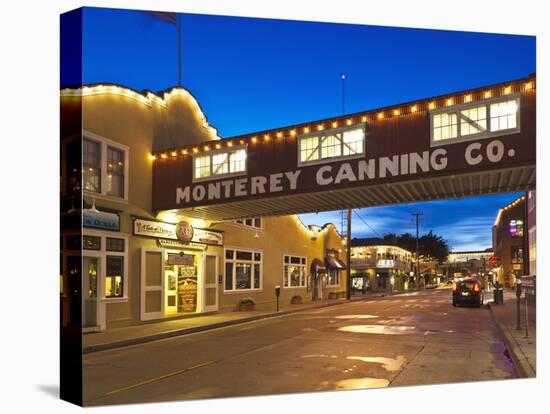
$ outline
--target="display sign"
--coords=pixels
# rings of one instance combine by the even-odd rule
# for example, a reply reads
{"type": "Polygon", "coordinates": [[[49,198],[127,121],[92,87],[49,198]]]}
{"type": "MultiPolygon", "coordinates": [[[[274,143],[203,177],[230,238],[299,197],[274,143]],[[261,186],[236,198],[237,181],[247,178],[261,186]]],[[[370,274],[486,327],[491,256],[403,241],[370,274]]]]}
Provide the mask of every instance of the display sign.
{"type": "Polygon", "coordinates": [[[94,228],[105,230],[116,231],[120,231],[120,218],[118,214],[100,211],[93,209],[83,209],[82,212],[83,227],[94,228]]]}
{"type": "Polygon", "coordinates": [[[176,249],[185,249],[202,250],[206,250],[207,245],[199,243],[190,242],[186,243],[177,240],[163,239],[158,239],[157,241],[160,246],[165,248],[176,249]]]}
{"type": "Polygon", "coordinates": [[[182,254],[169,254],[168,257],[168,264],[171,265],[180,265],[193,266],[194,264],[194,255],[185,254],[181,253],[182,254]]]}
{"type": "Polygon", "coordinates": [[[176,240],[181,242],[198,243],[210,245],[223,245],[223,233],[211,230],[192,227],[188,222],[181,222],[177,224],[139,218],[134,218],[133,229],[133,234],[137,236],[152,237],[162,239],[176,240]]]}

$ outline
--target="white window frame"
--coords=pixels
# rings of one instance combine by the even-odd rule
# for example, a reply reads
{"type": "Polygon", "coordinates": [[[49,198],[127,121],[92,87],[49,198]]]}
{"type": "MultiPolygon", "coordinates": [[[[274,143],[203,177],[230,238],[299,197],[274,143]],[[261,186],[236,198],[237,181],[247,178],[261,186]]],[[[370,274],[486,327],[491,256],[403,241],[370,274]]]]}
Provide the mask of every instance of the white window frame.
{"type": "MultiPolygon", "coordinates": [[[[305,166],[330,163],[342,160],[346,160],[359,158],[363,158],[366,153],[366,122],[354,125],[312,132],[305,134],[299,136],[297,140],[297,166],[305,166]],[[353,154],[322,158],[322,140],[329,136],[355,130],[359,130],[361,128],[363,132],[362,152],[353,154]],[[318,155],[317,159],[309,161],[301,161],[301,143],[302,139],[311,138],[314,137],[319,137],[319,143],[316,149],[318,155]]],[[[341,149],[343,149],[345,145],[342,140],[341,149]]]]}
{"type": "Polygon", "coordinates": [[[193,182],[198,182],[215,180],[228,177],[242,176],[247,174],[247,168],[248,156],[247,145],[245,144],[243,145],[239,145],[228,148],[221,149],[215,150],[211,150],[207,152],[203,152],[199,154],[193,154],[192,161],[193,178],[193,182]],[[227,153],[232,153],[244,149],[245,152],[244,167],[243,171],[224,173],[220,174],[212,174],[212,166],[213,156],[220,154],[227,153]],[[196,175],[195,160],[198,158],[205,157],[208,156],[210,160],[209,169],[210,167],[210,174],[207,176],[197,178],[196,175]]]}
{"type": "Polygon", "coordinates": [[[101,268],[99,269],[98,282],[98,300],[105,303],[128,302],[129,276],[128,245],[129,235],[125,233],[91,230],[93,229],[83,228],[83,236],[92,236],[101,238],[101,242],[100,250],[86,250],[82,245],[82,256],[99,257],[101,268]],[[107,264],[107,256],[118,256],[123,257],[123,269],[124,273],[123,278],[123,296],[119,297],[108,297],[105,295],[105,291],[107,264]],[[124,239],[124,252],[110,251],[106,250],[106,238],[115,238],[124,239]]]}
{"type": "Polygon", "coordinates": [[[332,270],[327,272],[327,287],[339,287],[342,278],[341,275],[341,271],[339,270],[332,270]],[[334,272],[337,274],[338,282],[335,284],[331,284],[330,281],[330,272],[334,272]]]}
{"type": "Polygon", "coordinates": [[[520,93],[515,93],[498,97],[446,107],[435,109],[429,111],[430,119],[430,137],[431,147],[441,146],[461,142],[465,142],[513,134],[520,132],[520,116],[521,110],[520,93]],[[511,100],[515,100],[517,105],[516,120],[516,127],[501,130],[491,131],[491,113],[490,108],[492,104],[500,103],[511,100]],[[486,111],[486,130],[475,134],[461,135],[461,111],[477,107],[485,105],[486,111]],[[434,139],[434,116],[445,113],[449,114],[455,114],[457,118],[457,137],[436,141],[434,139]]]}
{"type": "Polygon", "coordinates": [[[238,226],[246,227],[246,228],[262,230],[263,228],[263,221],[262,217],[248,217],[250,218],[240,219],[233,220],[233,223],[238,226]],[[253,222],[257,219],[261,220],[260,221],[260,226],[255,226],[253,222]],[[252,225],[246,224],[246,220],[252,220],[252,225]],[[244,222],[240,223],[239,224],[239,220],[241,220],[244,222]]]}
{"type": "Polygon", "coordinates": [[[285,289],[302,289],[307,288],[308,270],[307,265],[308,261],[306,256],[303,256],[289,253],[285,253],[282,260],[283,266],[283,272],[282,287],[285,289]],[[287,266],[294,266],[303,267],[304,271],[303,284],[296,286],[291,286],[290,275],[287,275],[285,268],[287,266]],[[291,258],[299,258],[300,260],[305,259],[304,264],[300,263],[300,264],[291,263],[291,258]],[[285,280],[288,276],[288,286],[285,286],[285,280]],[[289,262],[287,264],[285,261],[286,256],[289,258],[289,262]]]}
{"type": "MultiPolygon", "coordinates": [[[[251,249],[238,247],[224,246],[223,265],[223,294],[236,294],[250,292],[259,292],[263,291],[263,273],[264,251],[259,249],[251,249]],[[254,267],[255,264],[259,264],[260,269],[259,288],[241,289],[236,289],[236,271],[235,266],[237,262],[241,262],[250,264],[254,267]],[[233,265],[232,290],[226,290],[226,266],[227,262],[231,262],[233,265]],[[252,254],[252,260],[236,259],[236,251],[244,252],[252,254]],[[234,259],[227,259],[226,254],[227,250],[231,250],[234,251],[234,259]],[[254,253],[260,253],[261,257],[260,261],[254,260],[254,253]]],[[[254,277],[253,268],[252,270],[251,278],[252,276],[251,284],[253,284],[254,277]]]]}
{"type": "Polygon", "coordinates": [[[91,132],[85,130],[83,134],[83,140],[89,140],[100,144],[100,165],[101,171],[100,192],[95,192],[84,189],[84,181],[82,177],[81,188],[83,189],[84,195],[97,198],[126,204],[128,203],[129,185],[129,147],[106,138],[91,132]],[[123,197],[108,195],[106,190],[107,184],[107,176],[108,172],[107,163],[107,151],[108,147],[124,152],[124,192],[123,197]]]}

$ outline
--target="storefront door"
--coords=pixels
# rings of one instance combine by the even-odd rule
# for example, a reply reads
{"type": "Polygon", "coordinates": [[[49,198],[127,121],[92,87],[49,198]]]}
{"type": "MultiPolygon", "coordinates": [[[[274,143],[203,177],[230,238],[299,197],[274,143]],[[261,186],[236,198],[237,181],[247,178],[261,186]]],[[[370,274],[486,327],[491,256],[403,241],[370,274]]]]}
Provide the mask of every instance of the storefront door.
{"type": "Polygon", "coordinates": [[[100,258],[84,256],[83,259],[83,272],[84,276],[83,281],[83,331],[95,331],[100,329],[99,317],[98,294],[98,284],[100,264],[100,258]]]}
{"type": "Polygon", "coordinates": [[[165,270],[165,287],[166,291],[165,298],[165,312],[168,314],[177,312],[177,282],[178,276],[177,271],[171,270],[165,270]]]}
{"type": "Polygon", "coordinates": [[[156,248],[142,248],[141,253],[141,299],[140,308],[141,320],[161,319],[164,315],[164,311],[165,303],[163,295],[164,282],[164,250],[156,248]]]}
{"type": "Polygon", "coordinates": [[[207,254],[205,258],[204,277],[204,312],[218,311],[218,273],[219,275],[218,266],[218,256],[216,255],[207,254]]]}

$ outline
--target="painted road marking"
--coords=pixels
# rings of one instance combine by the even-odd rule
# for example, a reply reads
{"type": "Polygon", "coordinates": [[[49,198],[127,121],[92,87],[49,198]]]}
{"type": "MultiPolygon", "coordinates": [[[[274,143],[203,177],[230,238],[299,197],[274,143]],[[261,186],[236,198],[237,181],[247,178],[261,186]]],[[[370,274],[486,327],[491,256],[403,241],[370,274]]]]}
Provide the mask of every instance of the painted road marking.
{"type": "Polygon", "coordinates": [[[214,363],[216,361],[210,361],[199,364],[160,376],[146,380],[140,382],[132,385],[113,390],[106,393],[106,395],[111,395],[115,394],[149,384],[156,382],[178,375],[182,374],[189,371],[209,365],[214,363]]]}

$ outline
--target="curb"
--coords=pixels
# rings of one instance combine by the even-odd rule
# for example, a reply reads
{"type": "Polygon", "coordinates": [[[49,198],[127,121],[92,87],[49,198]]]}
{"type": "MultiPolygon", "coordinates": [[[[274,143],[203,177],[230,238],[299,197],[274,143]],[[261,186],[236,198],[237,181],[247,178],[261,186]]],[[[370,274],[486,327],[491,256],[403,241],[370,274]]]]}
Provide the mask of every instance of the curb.
{"type": "Polygon", "coordinates": [[[201,332],[248,322],[277,317],[309,310],[313,309],[317,309],[350,303],[357,300],[348,300],[340,302],[328,303],[313,306],[303,309],[295,309],[254,316],[238,319],[189,328],[184,328],[141,337],[128,339],[107,343],[85,346],[82,349],[82,354],[87,354],[135,345],[147,343],[159,340],[201,332]]]}
{"type": "Polygon", "coordinates": [[[492,316],[498,331],[506,346],[516,372],[520,378],[536,378],[536,373],[521,350],[521,348],[515,339],[509,332],[507,327],[499,321],[499,319],[496,313],[493,309],[494,305],[488,304],[492,316]]]}

